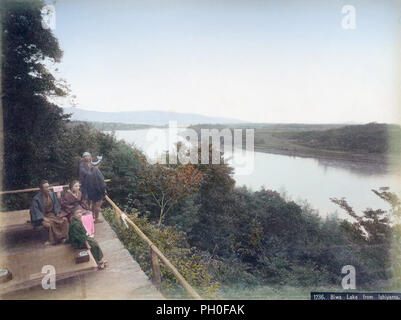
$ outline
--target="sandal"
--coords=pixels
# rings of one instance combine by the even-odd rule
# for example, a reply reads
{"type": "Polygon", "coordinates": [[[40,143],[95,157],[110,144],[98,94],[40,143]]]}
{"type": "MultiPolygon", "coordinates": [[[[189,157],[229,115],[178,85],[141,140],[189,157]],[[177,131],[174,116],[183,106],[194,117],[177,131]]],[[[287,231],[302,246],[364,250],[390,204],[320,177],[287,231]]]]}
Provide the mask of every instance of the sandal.
{"type": "Polygon", "coordinates": [[[105,269],[108,265],[108,261],[103,261],[98,265],[98,269],[101,270],[105,269]]]}

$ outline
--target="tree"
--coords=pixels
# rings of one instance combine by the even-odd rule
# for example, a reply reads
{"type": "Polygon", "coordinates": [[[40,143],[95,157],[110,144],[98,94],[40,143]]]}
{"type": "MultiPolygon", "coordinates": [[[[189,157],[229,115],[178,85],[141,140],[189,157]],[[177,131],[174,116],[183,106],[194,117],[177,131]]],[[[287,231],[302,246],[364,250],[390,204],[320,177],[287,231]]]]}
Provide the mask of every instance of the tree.
{"type": "Polygon", "coordinates": [[[354,243],[360,246],[362,253],[366,260],[369,260],[372,267],[376,269],[381,278],[390,278],[392,274],[396,274],[399,280],[401,280],[400,276],[401,266],[400,261],[401,257],[400,242],[400,236],[399,232],[401,228],[400,220],[401,216],[401,203],[397,195],[391,192],[386,187],[371,191],[391,205],[390,211],[379,209],[374,210],[370,208],[363,211],[362,214],[357,214],[344,198],[340,199],[332,198],[331,201],[338,205],[347,212],[349,216],[353,218],[355,222],[343,221],[342,226],[354,243]]]}
{"type": "MultiPolygon", "coordinates": [[[[364,239],[367,243],[373,245],[386,243],[391,233],[390,219],[388,215],[388,212],[381,209],[374,210],[369,208],[363,211],[361,215],[355,213],[353,209],[344,198],[340,199],[335,198],[331,198],[331,201],[336,204],[347,212],[349,216],[356,220],[353,224],[352,222],[354,232],[357,232],[360,239],[364,239]]],[[[379,191],[374,190],[375,193],[379,191]]]]}
{"type": "Polygon", "coordinates": [[[140,186],[143,191],[149,193],[160,210],[158,226],[160,227],[165,216],[181,199],[199,190],[202,181],[203,173],[195,168],[192,164],[169,165],[156,163],[154,164],[149,164],[143,155],[140,159],[142,166],[140,173],[141,181],[140,186]]]}
{"type": "Polygon", "coordinates": [[[4,132],[4,162],[3,167],[4,187],[8,189],[29,186],[35,184],[53,171],[59,169],[57,150],[55,143],[63,135],[64,121],[69,115],[63,115],[62,109],[55,104],[49,101],[49,97],[62,97],[68,95],[68,88],[62,80],[57,80],[49,70],[48,66],[60,62],[62,56],[62,52],[56,39],[50,29],[43,29],[42,24],[41,9],[45,4],[41,1],[12,1],[6,0],[1,3],[2,15],[2,96],[4,132]]]}
{"type": "MultiPolygon", "coordinates": [[[[227,212],[232,200],[231,195],[235,185],[235,181],[232,176],[234,169],[223,162],[224,153],[220,153],[220,159],[213,159],[212,144],[209,144],[209,163],[195,165],[196,168],[202,172],[204,176],[202,184],[195,196],[194,202],[199,207],[197,220],[189,234],[191,244],[205,250],[213,251],[219,254],[226,250],[224,245],[229,237],[229,222],[225,213],[227,212]]],[[[198,147],[198,158],[201,159],[201,149],[198,147]]]]}

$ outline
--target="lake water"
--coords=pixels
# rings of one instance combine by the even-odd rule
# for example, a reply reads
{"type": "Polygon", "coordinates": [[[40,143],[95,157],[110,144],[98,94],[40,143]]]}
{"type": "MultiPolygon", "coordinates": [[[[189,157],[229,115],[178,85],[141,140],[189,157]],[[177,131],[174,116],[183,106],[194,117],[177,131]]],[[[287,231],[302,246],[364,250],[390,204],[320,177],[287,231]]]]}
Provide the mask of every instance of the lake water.
{"type": "MultiPolygon", "coordinates": [[[[336,212],[342,217],[346,216],[337,206],[330,201],[331,197],[341,198],[345,197],[353,208],[358,212],[369,207],[376,209],[380,208],[387,209],[386,203],[375,195],[371,190],[383,187],[389,187],[393,191],[401,195],[401,177],[400,172],[392,172],[385,168],[371,164],[342,161],[333,161],[273,154],[258,152],[252,154],[246,153],[248,161],[251,165],[246,168],[237,164],[233,160],[229,161],[235,169],[234,177],[237,186],[245,185],[255,191],[263,186],[267,189],[275,190],[298,202],[305,200],[323,216],[336,212]]],[[[122,139],[129,143],[133,143],[138,148],[142,150],[150,159],[169,148],[167,129],[146,129],[144,130],[120,131],[115,132],[117,138],[122,139]]],[[[242,150],[236,150],[233,156],[234,160],[239,153],[244,154],[242,150]]]]}

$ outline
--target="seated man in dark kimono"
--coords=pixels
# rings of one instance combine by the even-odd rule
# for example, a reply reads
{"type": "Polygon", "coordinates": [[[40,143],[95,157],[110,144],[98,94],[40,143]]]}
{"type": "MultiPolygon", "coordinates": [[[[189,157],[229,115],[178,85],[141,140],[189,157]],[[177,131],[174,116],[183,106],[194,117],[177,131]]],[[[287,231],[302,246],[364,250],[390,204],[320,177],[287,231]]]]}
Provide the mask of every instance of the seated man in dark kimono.
{"type": "Polygon", "coordinates": [[[92,254],[98,265],[99,269],[104,269],[107,265],[107,261],[103,259],[103,253],[97,242],[93,239],[88,236],[86,230],[83,225],[81,221],[82,215],[82,211],[78,210],[74,214],[72,218],[69,230],[69,242],[73,248],[78,249],[86,249],[90,250],[92,254]]]}
{"type": "Polygon", "coordinates": [[[34,196],[30,209],[31,223],[35,226],[42,225],[49,230],[49,240],[45,244],[56,244],[61,242],[65,242],[68,236],[68,232],[69,224],[67,218],[62,217],[60,204],[56,194],[50,191],[48,181],[44,180],[40,183],[40,192],[34,196]]]}
{"type": "Polygon", "coordinates": [[[87,174],[85,179],[85,183],[87,190],[88,195],[88,199],[90,202],[91,211],[94,213],[95,223],[104,222],[99,217],[103,198],[106,192],[106,186],[104,181],[104,177],[99,168],[102,160],[102,156],[97,156],[98,160],[95,162],[91,162],[92,166],[89,170],[88,174],[87,174]]]}

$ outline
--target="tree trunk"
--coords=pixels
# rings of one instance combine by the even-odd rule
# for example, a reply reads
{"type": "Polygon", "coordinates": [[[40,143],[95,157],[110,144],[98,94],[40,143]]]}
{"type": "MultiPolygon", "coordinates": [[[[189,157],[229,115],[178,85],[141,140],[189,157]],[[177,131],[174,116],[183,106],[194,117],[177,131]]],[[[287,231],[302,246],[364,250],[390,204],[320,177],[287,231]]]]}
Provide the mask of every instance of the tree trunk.
{"type": "Polygon", "coordinates": [[[159,229],[161,226],[164,213],[164,207],[161,207],[160,211],[160,215],[158,225],[159,229]]]}

